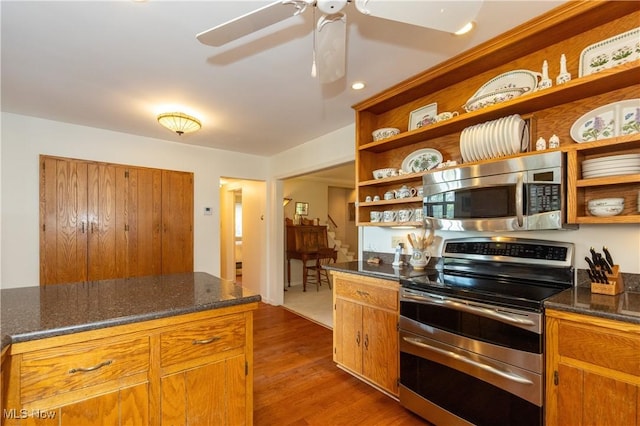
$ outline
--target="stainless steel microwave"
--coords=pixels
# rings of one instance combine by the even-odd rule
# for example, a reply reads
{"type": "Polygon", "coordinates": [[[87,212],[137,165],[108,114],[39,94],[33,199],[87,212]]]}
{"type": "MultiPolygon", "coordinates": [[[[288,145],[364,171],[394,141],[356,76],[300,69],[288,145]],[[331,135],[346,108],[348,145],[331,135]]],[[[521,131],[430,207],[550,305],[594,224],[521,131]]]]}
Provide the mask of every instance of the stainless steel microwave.
{"type": "Polygon", "coordinates": [[[495,161],[490,163],[465,166],[433,172],[423,177],[424,191],[424,214],[432,218],[437,229],[455,231],[507,231],[559,229],[576,227],[566,225],[566,196],[565,157],[561,151],[545,153],[495,161]]]}

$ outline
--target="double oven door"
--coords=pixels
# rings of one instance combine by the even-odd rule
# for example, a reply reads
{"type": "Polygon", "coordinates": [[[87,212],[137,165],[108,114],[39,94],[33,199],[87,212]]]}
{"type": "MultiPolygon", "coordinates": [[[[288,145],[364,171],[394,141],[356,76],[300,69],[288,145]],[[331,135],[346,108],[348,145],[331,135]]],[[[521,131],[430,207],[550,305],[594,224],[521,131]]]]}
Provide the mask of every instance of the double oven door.
{"type": "Polygon", "coordinates": [[[402,405],[437,425],[541,425],[543,421],[543,319],[541,313],[495,306],[485,303],[473,302],[439,294],[426,290],[402,287],[400,295],[400,400],[402,405]]]}

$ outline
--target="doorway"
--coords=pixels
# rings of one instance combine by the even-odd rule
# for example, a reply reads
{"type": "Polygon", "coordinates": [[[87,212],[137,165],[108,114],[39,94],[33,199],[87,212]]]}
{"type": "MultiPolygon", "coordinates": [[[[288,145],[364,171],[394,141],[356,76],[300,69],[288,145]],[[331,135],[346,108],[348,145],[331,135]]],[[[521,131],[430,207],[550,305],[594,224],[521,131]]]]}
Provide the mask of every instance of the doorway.
{"type": "Polygon", "coordinates": [[[242,286],[257,294],[262,294],[266,286],[264,264],[266,249],[265,209],[266,205],[266,185],[264,181],[258,181],[229,178],[220,178],[220,185],[220,277],[225,280],[234,281],[241,280],[242,286]]]}
{"type": "MultiPolygon", "coordinates": [[[[320,224],[328,227],[328,247],[348,247],[349,253],[340,251],[337,262],[344,262],[357,258],[358,248],[358,233],[354,217],[349,214],[349,206],[355,202],[355,162],[345,164],[282,180],[283,196],[286,202],[283,207],[283,217],[296,221],[296,204],[304,204],[307,215],[302,218],[317,220],[320,224]]],[[[302,276],[303,272],[301,260],[291,259],[291,269],[290,288],[287,274],[286,245],[285,239],[284,250],[284,289],[283,306],[289,310],[327,327],[332,328],[332,291],[326,284],[316,288],[315,284],[308,286],[306,292],[302,292],[302,276]]],[[[284,230],[286,238],[286,226],[284,230]]]]}

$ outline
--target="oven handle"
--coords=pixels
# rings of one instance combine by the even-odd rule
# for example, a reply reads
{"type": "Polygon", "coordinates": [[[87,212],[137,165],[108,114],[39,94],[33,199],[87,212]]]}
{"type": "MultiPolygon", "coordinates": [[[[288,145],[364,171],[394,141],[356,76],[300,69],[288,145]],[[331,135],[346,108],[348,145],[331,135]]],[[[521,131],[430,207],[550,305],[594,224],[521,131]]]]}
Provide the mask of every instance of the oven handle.
{"type": "Polygon", "coordinates": [[[457,302],[443,298],[433,298],[412,294],[405,290],[402,295],[402,298],[426,303],[434,305],[443,305],[461,311],[463,311],[498,320],[504,322],[512,323],[518,325],[532,326],[536,323],[528,319],[518,318],[508,314],[498,312],[492,309],[480,307],[469,304],[457,302]]]}
{"type": "Polygon", "coordinates": [[[502,377],[515,382],[523,384],[531,385],[534,383],[526,378],[513,373],[503,371],[491,366],[474,360],[456,353],[435,347],[425,343],[421,339],[408,337],[404,336],[403,340],[410,344],[420,347],[457,360],[502,377]]]}
{"type": "Polygon", "coordinates": [[[522,228],[524,224],[524,217],[523,219],[524,213],[523,211],[524,207],[524,198],[523,193],[524,187],[523,178],[524,174],[520,174],[517,178],[515,193],[515,208],[518,227],[522,228]]]}

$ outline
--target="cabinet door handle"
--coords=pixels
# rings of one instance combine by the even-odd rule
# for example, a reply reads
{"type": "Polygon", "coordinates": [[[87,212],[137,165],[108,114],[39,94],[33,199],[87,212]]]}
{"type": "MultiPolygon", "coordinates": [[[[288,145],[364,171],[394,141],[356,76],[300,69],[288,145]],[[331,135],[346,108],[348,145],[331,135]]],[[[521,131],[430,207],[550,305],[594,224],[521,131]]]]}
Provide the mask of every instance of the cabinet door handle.
{"type": "Polygon", "coordinates": [[[81,233],[83,234],[85,233],[85,229],[86,223],[85,221],[81,221],[81,233]]]}
{"type": "Polygon", "coordinates": [[[357,345],[360,346],[360,333],[359,331],[357,332],[356,341],[357,345]]]}
{"type": "Polygon", "coordinates": [[[95,222],[92,221],[91,224],[91,232],[93,235],[95,228],[96,225],[95,222]]]}
{"type": "Polygon", "coordinates": [[[368,334],[365,334],[364,342],[364,346],[367,350],[368,349],[369,343],[368,334]]]}
{"type": "Polygon", "coordinates": [[[73,368],[69,370],[69,374],[73,374],[79,372],[89,372],[94,371],[106,366],[110,365],[114,361],[110,360],[109,360],[102,362],[94,366],[88,367],[83,367],[73,368]]]}
{"type": "Polygon", "coordinates": [[[208,344],[212,343],[221,339],[221,337],[217,336],[216,336],[206,339],[199,340],[195,339],[192,342],[193,345],[201,345],[208,344]]]}
{"type": "Polygon", "coordinates": [[[361,290],[358,290],[356,291],[358,295],[363,296],[369,296],[369,293],[365,291],[361,290]]]}

